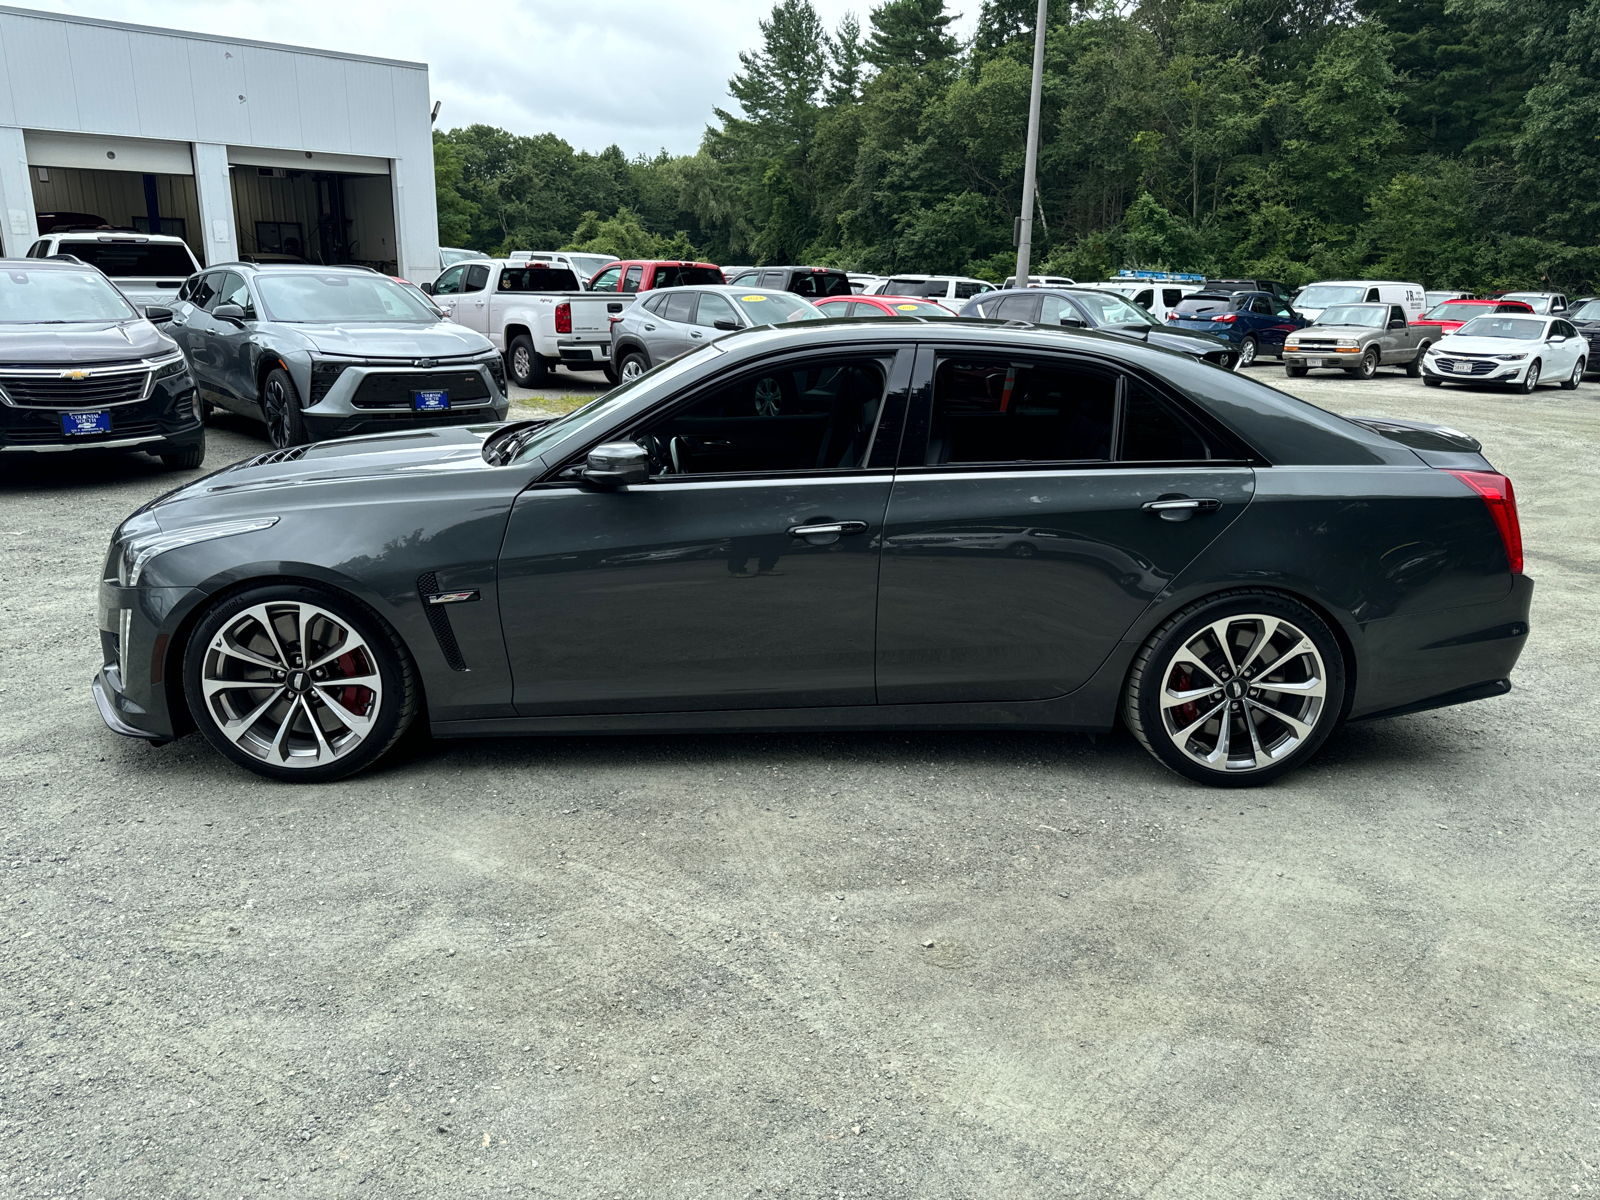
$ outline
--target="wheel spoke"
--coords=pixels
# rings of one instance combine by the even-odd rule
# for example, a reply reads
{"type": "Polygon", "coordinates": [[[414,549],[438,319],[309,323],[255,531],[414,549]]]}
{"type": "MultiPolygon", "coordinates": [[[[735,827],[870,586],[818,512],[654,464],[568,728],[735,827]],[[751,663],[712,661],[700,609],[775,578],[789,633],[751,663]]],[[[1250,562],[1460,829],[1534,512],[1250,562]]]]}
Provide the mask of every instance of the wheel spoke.
{"type": "Polygon", "coordinates": [[[1194,701],[1199,698],[1210,696],[1219,693],[1219,688],[1215,685],[1210,685],[1205,687],[1181,691],[1176,691],[1168,689],[1163,692],[1161,700],[1161,708],[1166,709],[1180,706],[1194,701]]]}
{"type": "Polygon", "coordinates": [[[1244,723],[1249,734],[1254,754],[1254,767],[1259,769],[1272,759],[1264,748],[1259,737],[1256,725],[1248,709],[1244,714],[1244,723]]]}
{"type": "MultiPolygon", "coordinates": [[[[1213,706],[1213,708],[1188,725],[1171,732],[1171,737],[1181,748],[1185,745],[1189,737],[1209,720],[1218,715],[1219,709],[1213,706]]],[[[1225,724],[1225,706],[1222,710],[1225,724]]]]}
{"type": "Polygon", "coordinates": [[[318,761],[329,760],[338,756],[326,739],[310,703],[308,698],[302,696],[301,703],[306,714],[318,746],[318,761]]]}
{"type": "Polygon", "coordinates": [[[1280,629],[1285,628],[1285,623],[1275,618],[1270,618],[1270,624],[1263,622],[1259,636],[1241,663],[1239,668],[1241,672],[1248,670],[1258,661],[1264,648],[1269,645],[1280,629]]]}
{"type": "Polygon", "coordinates": [[[1211,753],[1204,756],[1204,760],[1208,765],[1215,766],[1220,763],[1225,770],[1228,759],[1231,741],[1232,714],[1229,706],[1223,705],[1218,714],[1221,718],[1216,745],[1211,753]]]}
{"type": "Polygon", "coordinates": [[[230,691],[259,691],[265,689],[276,691],[282,690],[284,684],[275,680],[260,680],[256,681],[206,678],[200,681],[203,693],[208,701],[218,693],[230,691]]]}
{"type": "Polygon", "coordinates": [[[330,709],[336,718],[353,732],[363,736],[371,729],[377,713],[376,703],[368,715],[364,716],[354,713],[346,707],[321,684],[313,683],[313,688],[316,693],[330,709]]]}
{"type": "Polygon", "coordinates": [[[290,703],[272,743],[272,753],[279,762],[288,761],[287,742],[290,727],[303,702],[302,698],[298,696],[290,703]]]}
{"type": "Polygon", "coordinates": [[[291,660],[280,640],[267,605],[259,605],[246,610],[246,615],[254,619],[265,631],[279,657],[279,662],[275,665],[281,669],[288,669],[291,665],[291,660]]]}
{"type": "Polygon", "coordinates": [[[233,741],[238,742],[273,704],[283,696],[285,689],[281,686],[275,686],[271,696],[248,715],[236,721],[218,723],[223,733],[233,741]]]}
{"type": "Polygon", "coordinates": [[[216,651],[258,666],[274,670],[283,670],[285,664],[264,657],[227,641],[227,634],[223,633],[212,646],[216,651]]]}
{"type": "Polygon", "coordinates": [[[1312,726],[1297,718],[1274,708],[1251,701],[1246,701],[1251,707],[1257,709],[1288,726],[1300,741],[1306,740],[1312,734],[1312,726]]]}
{"type": "Polygon", "coordinates": [[[1274,683],[1264,680],[1251,680],[1251,687],[1260,690],[1307,697],[1325,698],[1326,692],[1325,680],[1319,678],[1299,682],[1274,683]]]}
{"type": "Polygon", "coordinates": [[[1238,664],[1235,659],[1232,647],[1229,641],[1229,630],[1231,625],[1238,618],[1227,618],[1209,625],[1206,630],[1211,633],[1213,639],[1218,645],[1228,668],[1234,674],[1238,673],[1238,664]]]}
{"type": "MultiPolygon", "coordinates": [[[[344,655],[358,651],[367,651],[367,647],[364,641],[346,627],[341,626],[345,634],[345,640],[335,649],[331,650],[315,661],[307,663],[307,669],[312,670],[320,668],[336,660],[344,655]]],[[[369,652],[367,656],[370,661],[371,656],[369,652]]]]}

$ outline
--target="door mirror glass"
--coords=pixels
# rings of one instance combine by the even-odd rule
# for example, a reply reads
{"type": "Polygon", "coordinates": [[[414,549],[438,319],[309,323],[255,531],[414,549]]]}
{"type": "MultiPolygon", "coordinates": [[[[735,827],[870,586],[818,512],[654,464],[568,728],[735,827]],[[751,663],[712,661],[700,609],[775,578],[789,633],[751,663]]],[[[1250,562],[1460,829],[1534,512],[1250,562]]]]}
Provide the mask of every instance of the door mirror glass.
{"type": "Polygon", "coordinates": [[[614,487],[648,482],[651,462],[645,448],[633,442],[615,442],[598,446],[589,452],[581,478],[589,482],[614,487]]]}
{"type": "Polygon", "coordinates": [[[245,318],[245,310],[237,304],[225,303],[216,306],[212,311],[212,315],[220,320],[242,322],[245,318]]]}
{"type": "Polygon", "coordinates": [[[419,285],[420,290],[425,294],[431,296],[435,294],[435,284],[431,282],[425,282],[419,285]]]}

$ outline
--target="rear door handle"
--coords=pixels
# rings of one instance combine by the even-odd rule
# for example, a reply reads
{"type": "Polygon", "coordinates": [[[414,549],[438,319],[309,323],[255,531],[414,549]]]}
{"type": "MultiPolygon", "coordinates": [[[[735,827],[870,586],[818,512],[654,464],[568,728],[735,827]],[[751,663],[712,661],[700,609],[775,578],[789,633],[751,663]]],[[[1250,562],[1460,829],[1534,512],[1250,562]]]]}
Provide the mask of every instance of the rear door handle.
{"type": "Polygon", "coordinates": [[[1146,503],[1141,506],[1143,511],[1155,514],[1166,520],[1188,520],[1192,515],[1214,512],[1221,508],[1221,502],[1215,498],[1167,497],[1146,503]]]}
{"type": "Polygon", "coordinates": [[[791,527],[788,532],[791,536],[804,538],[821,537],[835,539],[840,536],[860,534],[865,532],[869,526],[864,521],[842,521],[840,522],[822,522],[791,527]]]}
{"type": "Polygon", "coordinates": [[[702,339],[704,335],[699,332],[691,332],[689,336],[693,339],[702,339]]]}

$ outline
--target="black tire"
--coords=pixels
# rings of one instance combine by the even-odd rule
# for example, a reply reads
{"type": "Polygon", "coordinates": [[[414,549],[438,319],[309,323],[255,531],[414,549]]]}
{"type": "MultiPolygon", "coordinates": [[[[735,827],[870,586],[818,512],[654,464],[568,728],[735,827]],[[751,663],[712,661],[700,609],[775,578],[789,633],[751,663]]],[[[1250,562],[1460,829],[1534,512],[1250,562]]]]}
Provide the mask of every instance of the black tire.
{"type": "Polygon", "coordinates": [[[1517,384],[1513,385],[1513,389],[1523,394],[1532,394],[1538,386],[1542,365],[1541,360],[1535,359],[1530,365],[1525,375],[1524,380],[1517,384]]]}
{"type": "Polygon", "coordinates": [[[202,402],[202,423],[209,423],[216,411],[216,406],[210,402],[202,402]]]}
{"type": "Polygon", "coordinates": [[[1258,340],[1252,335],[1247,335],[1241,343],[1235,369],[1242,370],[1254,364],[1258,356],[1259,348],[1258,340]]]}
{"type": "Polygon", "coordinates": [[[1418,348],[1415,357],[1406,364],[1406,375],[1411,378],[1421,378],[1423,358],[1430,344],[1424,341],[1418,348]]]}
{"type": "Polygon", "coordinates": [[[275,448],[284,449],[305,444],[310,441],[302,414],[300,397],[289,373],[281,368],[273,368],[262,383],[260,402],[269,438],[275,448]]]}
{"type": "Polygon", "coordinates": [[[525,388],[540,388],[548,385],[549,370],[545,360],[536,353],[531,338],[527,335],[517,335],[509,345],[506,357],[507,370],[514,382],[525,388]]]}
{"type": "Polygon", "coordinates": [[[1212,786],[1253,786],[1265,784],[1311,759],[1341,718],[1345,686],[1345,665],[1339,643],[1324,621],[1305,605],[1282,593],[1264,589],[1236,589],[1190,604],[1162,623],[1148,638],[1130,667],[1122,708],[1123,720],[1142,746],[1172,771],[1212,786]],[[1170,679],[1198,697],[1186,704],[1162,706],[1163,694],[1170,679]],[[1255,670],[1251,652],[1264,634],[1274,655],[1264,670],[1255,670]],[[1222,622],[1237,661],[1229,662],[1209,628],[1222,622]],[[1195,756],[1209,737],[1211,754],[1220,751],[1223,767],[1209,766],[1195,756]],[[1183,650],[1200,670],[1194,673],[1176,660],[1183,650]],[[1273,682],[1305,688],[1281,693],[1268,685],[1273,682]],[[1294,646],[1301,634],[1311,649],[1302,651],[1294,646]],[[1235,738],[1243,749],[1236,759],[1232,749],[1235,738]],[[1210,654],[1190,646],[1216,646],[1210,654]],[[1232,679],[1230,668],[1247,673],[1232,679]],[[1321,696],[1311,690],[1319,678],[1321,696]],[[1186,732],[1183,749],[1175,739],[1186,732]],[[1229,743],[1222,742],[1224,720],[1229,743]],[[1286,624],[1267,626],[1273,619],[1286,624]]]}
{"type": "Polygon", "coordinates": [[[601,368],[602,372],[608,383],[614,386],[618,384],[619,378],[612,366],[608,362],[601,368]]]}
{"type": "Polygon", "coordinates": [[[622,381],[626,382],[641,375],[650,369],[648,361],[641,351],[629,351],[622,356],[616,368],[622,381]]]}
{"type": "Polygon", "coordinates": [[[1307,376],[1309,368],[1304,365],[1299,365],[1290,363],[1286,363],[1284,368],[1286,376],[1292,378],[1301,378],[1307,376]]]}
{"type": "Polygon", "coordinates": [[[184,691],[192,716],[207,741],[229,759],[258,774],[281,781],[313,783],[346,777],[372,764],[400,739],[421,708],[420,682],[414,662],[398,635],[364,603],[326,589],[301,584],[264,584],[222,599],[203,616],[188,639],[181,668],[184,691]],[[345,713],[366,724],[365,732],[343,749],[336,743],[356,728],[337,718],[328,692],[302,669],[346,645],[352,633],[361,645],[330,661],[328,680],[377,678],[377,691],[358,684],[338,688],[338,703],[361,703],[363,690],[370,709],[363,714],[345,713]],[[245,660],[214,652],[225,631],[243,648],[259,647],[269,659],[280,661],[279,645],[291,660],[284,671],[268,671],[245,660]],[[218,723],[231,711],[255,712],[256,720],[240,727],[236,741],[218,723]],[[203,682],[221,672],[229,679],[241,676],[242,687],[216,690],[209,705],[203,682]],[[303,627],[319,649],[306,660],[296,661],[307,635],[289,633],[303,627]],[[253,610],[272,618],[278,638],[271,640],[253,610]],[[340,628],[345,637],[323,640],[324,630],[340,628]],[[318,610],[327,623],[305,613],[307,607],[318,610]],[[319,714],[316,731],[310,726],[310,713],[319,714]],[[241,642],[241,631],[253,631],[249,642],[241,642]],[[289,612],[301,614],[297,622],[288,622],[289,612]],[[276,727],[278,731],[270,742],[264,737],[276,727]],[[299,759],[307,765],[281,765],[299,759]]]}
{"type": "Polygon", "coordinates": [[[196,444],[171,453],[163,453],[159,456],[165,468],[172,470],[191,470],[199,468],[204,462],[206,451],[204,440],[196,444]]]}
{"type": "Polygon", "coordinates": [[[1362,355],[1360,362],[1349,372],[1361,380],[1369,380],[1375,376],[1379,361],[1377,349],[1369,347],[1362,355]]]}
{"type": "Polygon", "coordinates": [[[1438,387],[1442,386],[1443,381],[1437,378],[1424,376],[1424,385],[1430,387],[1438,387]]]}
{"type": "Polygon", "coordinates": [[[1580,358],[1576,364],[1573,372],[1569,378],[1561,382],[1560,387],[1564,390],[1576,390],[1582,380],[1586,367],[1586,359],[1580,358]]]}

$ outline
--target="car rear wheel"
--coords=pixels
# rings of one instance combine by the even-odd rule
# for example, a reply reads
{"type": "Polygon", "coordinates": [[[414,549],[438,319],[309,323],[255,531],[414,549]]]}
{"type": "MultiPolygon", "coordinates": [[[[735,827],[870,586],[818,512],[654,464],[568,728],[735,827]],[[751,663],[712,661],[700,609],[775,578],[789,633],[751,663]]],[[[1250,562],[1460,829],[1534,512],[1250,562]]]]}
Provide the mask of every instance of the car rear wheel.
{"type": "Polygon", "coordinates": [[[507,353],[507,367],[512,379],[520,386],[531,388],[546,386],[549,372],[546,363],[535,351],[531,338],[526,335],[519,335],[511,340],[507,353]]]}
{"type": "Polygon", "coordinates": [[[1562,382],[1560,386],[1564,390],[1576,390],[1581,382],[1586,368],[1586,362],[1581,357],[1576,364],[1570,377],[1562,382]]]}
{"type": "Polygon", "coordinates": [[[261,405],[270,440],[277,449],[285,449],[309,442],[302,414],[298,392],[287,371],[275,367],[268,374],[263,384],[261,396],[261,405]]]}
{"type": "Polygon", "coordinates": [[[1359,363],[1349,371],[1359,379],[1368,380],[1374,377],[1377,369],[1379,360],[1377,350],[1370,348],[1363,353],[1359,363]]]}
{"type": "Polygon", "coordinates": [[[1258,349],[1258,343],[1254,335],[1246,335],[1241,344],[1235,370],[1241,370],[1252,365],[1257,357],[1258,349]]]}
{"type": "Polygon", "coordinates": [[[1415,357],[1406,364],[1406,373],[1409,378],[1421,378],[1423,358],[1431,343],[1423,342],[1418,348],[1415,357]]]}
{"type": "Polygon", "coordinates": [[[1339,644],[1324,621],[1303,604],[1283,594],[1260,589],[1240,589],[1200,601],[1176,613],[1151,634],[1130,669],[1123,705],[1123,719],[1143,747],[1170,769],[1193,780],[1219,786],[1261,785],[1304,763],[1317,751],[1341,716],[1346,672],[1339,644]]]}
{"type": "Polygon", "coordinates": [[[642,376],[649,368],[643,354],[637,351],[630,351],[623,356],[619,365],[618,370],[623,383],[630,382],[642,376]]]}
{"type": "Polygon", "coordinates": [[[1541,362],[1536,359],[1529,366],[1522,382],[1513,386],[1523,394],[1532,394],[1538,386],[1541,370],[1541,362]]]}
{"type": "Polygon", "coordinates": [[[371,764],[395,743],[416,715],[421,697],[416,669],[400,638],[363,603],[319,588],[284,584],[257,587],[223,600],[203,617],[188,640],[183,661],[183,683],[190,711],[206,739],[225,756],[259,774],[283,781],[318,782],[345,777],[371,764]]]}

